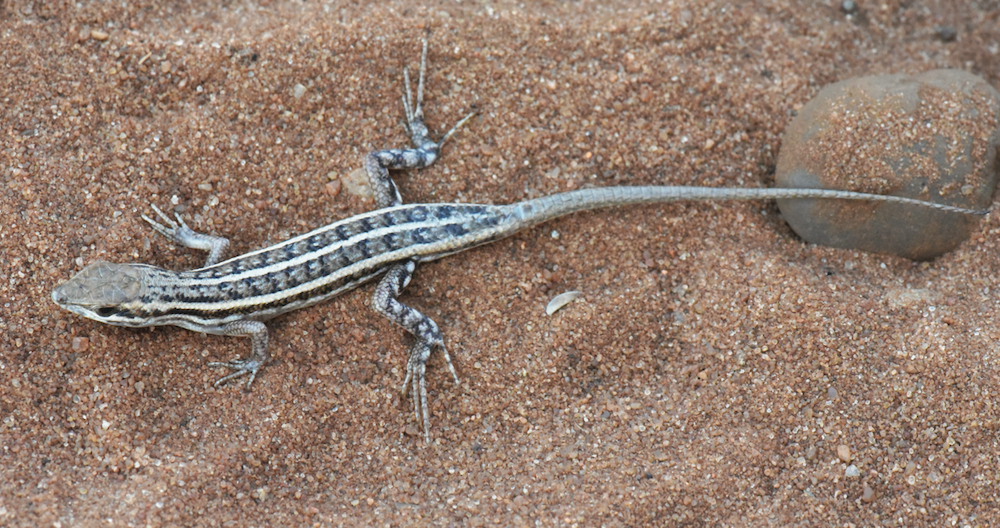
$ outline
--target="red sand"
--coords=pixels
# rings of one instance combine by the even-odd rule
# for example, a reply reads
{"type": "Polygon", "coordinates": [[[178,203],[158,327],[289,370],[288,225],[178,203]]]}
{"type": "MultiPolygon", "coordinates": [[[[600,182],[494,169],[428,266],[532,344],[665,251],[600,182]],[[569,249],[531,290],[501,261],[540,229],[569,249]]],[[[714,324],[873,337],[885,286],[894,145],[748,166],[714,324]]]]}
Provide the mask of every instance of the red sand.
{"type": "Polygon", "coordinates": [[[440,323],[464,384],[455,388],[436,357],[429,377],[434,440],[426,445],[399,389],[409,339],[367,308],[370,286],[320,306],[281,317],[271,324],[273,361],[248,393],[239,384],[215,390],[205,362],[248,353],[249,342],[169,328],[137,331],[103,326],[62,311],[48,299],[53,286],[94,260],[139,261],[174,268],[197,267],[204,255],[170,247],[138,218],[151,203],[184,211],[195,229],[229,236],[241,253],[365,210],[371,204],[329,183],[359,168],[364,152],[405,144],[400,98],[402,66],[415,66],[424,29],[432,29],[427,122],[441,133],[474,105],[482,113],[450,142],[434,168],[397,175],[406,201],[509,202],[577,187],[642,184],[769,186],[782,131],[795,111],[827,83],[861,74],[964,68],[1000,86],[1000,11],[994,3],[866,1],[852,20],[833,2],[675,2],[498,2],[389,2],[370,8],[347,2],[140,4],[0,3],[0,100],[0,299],[0,524],[8,526],[671,525],[985,526],[998,523],[998,416],[999,219],[992,213],[961,248],[930,263],[810,246],[795,238],[771,203],[673,204],[577,215],[420,268],[404,299],[440,323]],[[547,317],[547,300],[566,290],[583,290],[584,297],[547,317]],[[935,38],[938,24],[958,30],[955,43],[935,38]]]}

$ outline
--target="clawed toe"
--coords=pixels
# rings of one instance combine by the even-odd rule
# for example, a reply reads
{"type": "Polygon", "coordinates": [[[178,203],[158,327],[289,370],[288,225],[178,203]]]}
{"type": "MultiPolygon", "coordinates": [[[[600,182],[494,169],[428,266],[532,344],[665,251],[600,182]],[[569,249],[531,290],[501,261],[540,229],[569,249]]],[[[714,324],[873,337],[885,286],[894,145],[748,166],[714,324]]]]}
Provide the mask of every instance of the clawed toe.
{"type": "Polygon", "coordinates": [[[228,368],[235,371],[215,381],[213,386],[218,387],[226,383],[231,380],[248,375],[249,377],[246,383],[247,388],[251,385],[255,378],[259,369],[262,365],[261,363],[252,359],[247,360],[240,360],[229,362],[210,362],[206,365],[211,368],[217,368],[219,367],[228,368]]]}
{"type": "Polygon", "coordinates": [[[412,361],[412,355],[407,367],[407,373],[402,388],[402,393],[405,398],[408,391],[412,386],[412,394],[410,395],[413,402],[413,410],[415,418],[418,423],[422,422],[426,441],[430,442],[429,430],[430,432],[429,408],[428,397],[426,387],[426,365],[418,361],[412,361]]]}
{"type": "Polygon", "coordinates": [[[161,221],[155,220],[142,213],[141,218],[147,222],[157,232],[172,242],[190,248],[209,251],[205,266],[210,266],[220,261],[229,245],[228,239],[222,237],[207,235],[195,232],[188,226],[180,215],[175,213],[175,219],[171,219],[155,205],[149,204],[161,221]]]}
{"type": "Polygon", "coordinates": [[[195,232],[189,228],[180,215],[175,213],[175,219],[170,218],[155,205],[150,204],[151,207],[163,223],[163,224],[143,214],[141,216],[144,220],[150,224],[153,229],[165,237],[176,243],[184,244],[186,239],[197,236],[195,232]]]}
{"type": "Polygon", "coordinates": [[[426,441],[430,442],[430,424],[429,401],[426,382],[426,365],[432,349],[436,346],[441,348],[450,372],[456,384],[460,384],[459,379],[452,364],[451,359],[443,343],[430,343],[421,341],[415,344],[412,349],[406,367],[406,375],[401,388],[401,393],[404,398],[408,395],[412,398],[414,416],[418,423],[422,423],[426,441]]]}

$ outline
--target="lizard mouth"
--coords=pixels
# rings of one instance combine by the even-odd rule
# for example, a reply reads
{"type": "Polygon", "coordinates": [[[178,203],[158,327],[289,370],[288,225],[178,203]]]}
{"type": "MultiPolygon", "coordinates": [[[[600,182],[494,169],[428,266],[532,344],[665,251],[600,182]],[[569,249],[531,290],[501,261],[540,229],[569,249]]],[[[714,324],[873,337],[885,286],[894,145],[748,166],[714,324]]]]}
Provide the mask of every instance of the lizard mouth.
{"type": "Polygon", "coordinates": [[[63,308],[73,313],[87,318],[104,322],[103,318],[93,311],[83,306],[72,304],[67,304],[55,298],[55,291],[53,294],[53,300],[63,308]]]}

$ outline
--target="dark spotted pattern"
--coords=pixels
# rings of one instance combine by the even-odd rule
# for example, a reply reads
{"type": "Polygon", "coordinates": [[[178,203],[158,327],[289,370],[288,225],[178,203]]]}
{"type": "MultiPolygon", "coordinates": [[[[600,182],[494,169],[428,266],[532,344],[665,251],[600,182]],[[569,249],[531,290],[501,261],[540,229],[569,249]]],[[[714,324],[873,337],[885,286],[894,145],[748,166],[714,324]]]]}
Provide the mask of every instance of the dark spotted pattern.
{"type": "MultiPolygon", "coordinates": [[[[202,318],[214,318],[223,319],[229,316],[254,314],[260,312],[268,312],[270,316],[282,313],[282,307],[311,300],[341,289],[348,285],[356,282],[360,283],[365,279],[369,279],[377,274],[372,274],[371,269],[338,279],[318,288],[304,291],[296,295],[282,298],[274,302],[211,312],[200,309],[174,309],[151,312],[145,315],[150,316],[184,315],[202,318]]],[[[195,298],[184,302],[198,302],[195,298]]]]}
{"type": "MultiPolygon", "coordinates": [[[[294,239],[261,251],[226,261],[209,268],[167,275],[160,281],[162,294],[156,299],[146,298],[143,303],[162,306],[172,303],[189,303],[199,305],[252,298],[282,292],[336,274],[346,267],[416,246],[455,243],[441,254],[455,252],[463,247],[462,240],[469,239],[465,247],[477,246],[488,231],[497,227],[503,218],[499,207],[480,205],[448,204],[432,204],[400,207],[342,221],[315,231],[298,240],[294,239]],[[281,263],[336,245],[331,251],[294,266],[282,267],[281,263]],[[270,267],[275,268],[260,275],[212,283],[207,281],[270,267]]],[[[391,260],[368,267],[364,266],[355,273],[338,279],[320,288],[310,288],[297,295],[290,295],[265,305],[253,304],[240,308],[229,308],[210,311],[204,308],[164,309],[150,315],[188,315],[222,319],[241,314],[250,314],[264,310],[282,313],[282,307],[296,308],[305,300],[337,290],[363,277],[369,277],[389,264],[391,260]]],[[[421,250],[421,259],[428,258],[421,250]]]]}

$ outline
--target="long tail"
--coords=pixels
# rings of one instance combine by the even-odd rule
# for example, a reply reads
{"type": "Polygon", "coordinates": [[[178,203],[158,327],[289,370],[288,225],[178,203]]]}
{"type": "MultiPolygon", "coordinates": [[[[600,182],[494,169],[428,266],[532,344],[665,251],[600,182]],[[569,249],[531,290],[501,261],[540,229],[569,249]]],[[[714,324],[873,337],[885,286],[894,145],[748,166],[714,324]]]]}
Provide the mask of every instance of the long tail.
{"type": "Polygon", "coordinates": [[[669,186],[637,186],[633,187],[613,187],[584,189],[546,196],[510,205],[510,215],[514,217],[519,229],[575,212],[606,207],[636,204],[688,200],[761,200],[784,199],[834,199],[897,203],[936,209],[953,213],[983,215],[989,211],[975,210],[903,197],[837,190],[790,188],[728,188],[669,186]]]}

